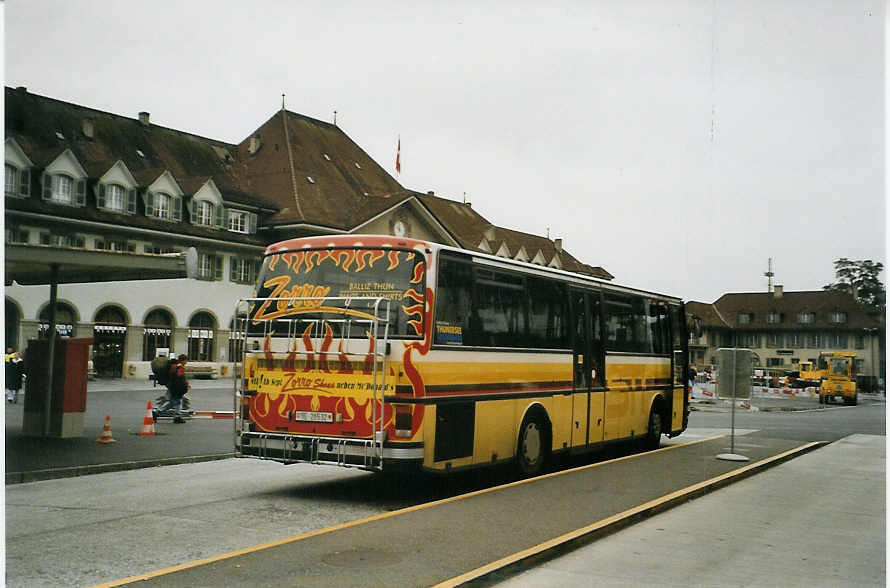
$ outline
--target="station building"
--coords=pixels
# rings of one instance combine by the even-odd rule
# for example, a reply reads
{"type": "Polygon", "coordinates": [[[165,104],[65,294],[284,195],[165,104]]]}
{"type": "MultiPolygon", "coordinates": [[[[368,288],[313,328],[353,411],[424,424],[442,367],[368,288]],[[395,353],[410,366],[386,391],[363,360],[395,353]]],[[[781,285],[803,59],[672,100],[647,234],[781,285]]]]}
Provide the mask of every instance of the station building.
{"type": "Polygon", "coordinates": [[[796,372],[800,361],[816,361],[822,352],[844,351],[855,353],[857,372],[869,386],[878,377],[885,378],[885,332],[883,323],[858,302],[851,294],[836,290],[785,292],[783,286],[777,285],[771,293],[727,293],[711,304],[691,301],[686,303],[687,316],[694,315],[702,320],[702,336],[690,338],[690,362],[700,371],[716,365],[717,349],[735,347],[752,349],[755,366],[796,372]]]}
{"type": "MultiPolygon", "coordinates": [[[[64,337],[93,337],[91,357],[98,376],[147,378],[150,361],[160,347],[188,355],[191,365],[226,376],[238,351],[238,338],[230,337],[236,300],[251,295],[264,246],[283,239],[322,234],[369,233],[418,238],[609,279],[607,270],[582,263],[563,248],[561,241],[498,227],[480,215],[472,205],[405,188],[335,125],[282,109],[237,144],[156,125],[147,111],[126,117],[8,87],[5,91],[5,163],[4,208],[6,248],[22,258],[73,255],[88,252],[119,253],[122,260],[169,256],[193,247],[197,252],[197,278],[115,281],[114,276],[68,275],[59,287],[56,308],[57,332],[64,337]]],[[[5,345],[24,351],[29,340],[47,336],[50,290],[45,280],[22,273],[12,282],[7,274],[5,289],[5,345]]],[[[118,278],[130,273],[124,260],[118,278]]]]}

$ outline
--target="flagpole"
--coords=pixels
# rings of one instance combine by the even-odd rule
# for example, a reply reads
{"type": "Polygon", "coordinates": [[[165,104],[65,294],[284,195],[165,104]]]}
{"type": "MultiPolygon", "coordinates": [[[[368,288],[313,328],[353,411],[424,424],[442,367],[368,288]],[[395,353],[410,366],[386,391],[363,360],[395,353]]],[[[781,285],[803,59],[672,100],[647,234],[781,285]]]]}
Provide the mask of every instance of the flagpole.
{"type": "Polygon", "coordinates": [[[395,167],[396,174],[400,176],[401,171],[400,154],[400,133],[397,137],[397,154],[396,158],[395,167]]]}

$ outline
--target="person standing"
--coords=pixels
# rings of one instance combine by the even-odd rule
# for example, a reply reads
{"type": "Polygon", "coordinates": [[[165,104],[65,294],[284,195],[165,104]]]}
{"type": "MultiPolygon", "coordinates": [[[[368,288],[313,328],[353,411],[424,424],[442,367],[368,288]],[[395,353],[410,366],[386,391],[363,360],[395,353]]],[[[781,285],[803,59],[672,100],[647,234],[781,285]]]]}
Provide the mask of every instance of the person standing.
{"type": "Polygon", "coordinates": [[[175,412],[174,423],[186,423],[182,415],[183,399],[189,388],[189,384],[186,378],[185,371],[185,367],[187,363],[187,356],[183,354],[178,356],[177,360],[171,363],[168,381],[168,388],[170,392],[170,403],[175,412]]]}
{"type": "Polygon", "coordinates": [[[22,360],[17,353],[13,352],[12,348],[7,348],[7,353],[5,357],[5,375],[7,399],[8,403],[17,403],[17,398],[22,386],[24,371],[24,366],[22,360]]]}

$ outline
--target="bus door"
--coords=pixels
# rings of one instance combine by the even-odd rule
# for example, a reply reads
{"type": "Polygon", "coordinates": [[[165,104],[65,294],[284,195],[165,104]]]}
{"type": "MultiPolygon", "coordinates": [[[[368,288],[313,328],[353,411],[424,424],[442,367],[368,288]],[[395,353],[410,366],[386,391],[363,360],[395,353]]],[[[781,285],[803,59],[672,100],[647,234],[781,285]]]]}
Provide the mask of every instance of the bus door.
{"type": "Polygon", "coordinates": [[[574,384],[573,405],[572,447],[580,448],[603,442],[604,418],[604,349],[602,341],[600,292],[572,289],[571,294],[575,319],[574,338],[574,384]]]}

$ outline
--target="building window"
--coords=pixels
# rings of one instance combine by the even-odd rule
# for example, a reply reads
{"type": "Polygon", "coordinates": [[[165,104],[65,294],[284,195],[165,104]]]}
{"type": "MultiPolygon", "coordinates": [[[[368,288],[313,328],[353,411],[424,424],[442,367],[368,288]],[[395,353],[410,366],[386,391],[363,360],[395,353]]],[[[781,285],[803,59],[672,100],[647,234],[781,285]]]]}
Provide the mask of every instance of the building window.
{"type": "Polygon", "coordinates": [[[737,333],[737,345],[741,347],[753,349],[761,347],[761,336],[756,333],[737,333]]]}
{"type": "Polygon", "coordinates": [[[246,212],[234,210],[229,210],[229,218],[228,229],[233,232],[246,233],[248,232],[248,216],[246,212]]]}
{"type": "Polygon", "coordinates": [[[171,218],[171,199],[170,195],[163,193],[155,193],[155,199],[154,216],[165,219],[171,218]]]}
{"type": "Polygon", "coordinates": [[[105,190],[105,204],[106,208],[117,211],[122,211],[124,207],[124,191],[122,187],[118,185],[108,185],[105,190]]]}
{"type": "Polygon", "coordinates": [[[29,231],[15,226],[14,227],[5,227],[5,239],[6,243],[23,243],[25,244],[29,242],[29,231]]]}
{"type": "Polygon", "coordinates": [[[95,240],[95,248],[100,250],[124,252],[135,252],[135,245],[127,242],[126,240],[120,239],[115,239],[101,238],[95,240]]]}
{"type": "Polygon", "coordinates": [[[775,312],[769,312],[766,316],[766,322],[769,324],[778,324],[782,322],[782,317],[781,313],[775,312]]]}
{"type": "MultiPolygon", "coordinates": [[[[70,306],[62,302],[56,302],[56,331],[59,336],[70,337],[74,335],[75,318],[76,314],[70,306]]],[[[50,319],[50,306],[46,305],[41,311],[39,316],[38,337],[45,340],[48,336],[50,319]]]]}
{"type": "Polygon", "coordinates": [[[827,338],[827,344],[828,348],[833,349],[847,349],[847,335],[840,333],[830,333],[827,338]]]}
{"type": "Polygon", "coordinates": [[[804,348],[805,338],[804,334],[800,333],[789,333],[786,337],[786,345],[791,348],[804,348]]]}
{"type": "Polygon", "coordinates": [[[842,311],[834,311],[830,312],[828,318],[830,323],[839,324],[846,323],[847,319],[847,313],[842,311]]]}
{"type": "Polygon", "coordinates": [[[865,349],[865,339],[864,335],[860,334],[856,334],[854,337],[854,344],[856,349],[865,349]]]}
{"type": "Polygon", "coordinates": [[[738,324],[750,324],[753,320],[753,313],[742,312],[744,313],[739,313],[738,318],[738,324]]]}
{"type": "Polygon", "coordinates": [[[780,333],[768,333],[766,337],[766,347],[771,348],[779,348],[784,346],[784,335],[780,333]]]}
{"type": "Polygon", "coordinates": [[[815,322],[815,312],[801,312],[797,314],[797,322],[800,324],[811,324],[815,322]]]}
{"type": "Polygon", "coordinates": [[[18,172],[17,168],[9,164],[5,164],[5,179],[4,190],[6,195],[10,196],[14,196],[18,194],[17,185],[18,172]]]}
{"type": "Polygon", "coordinates": [[[256,264],[255,260],[242,258],[230,257],[230,281],[237,283],[253,284],[256,277],[256,264]]]}
{"type": "Polygon", "coordinates": [[[60,204],[81,206],[85,206],[85,201],[86,179],[75,180],[72,176],[62,174],[44,174],[43,179],[43,199],[60,204]]]}
{"type": "Polygon", "coordinates": [[[221,280],[223,275],[223,258],[219,256],[204,253],[200,253],[198,261],[198,279],[209,280],[221,280]]]}
{"type": "Polygon", "coordinates": [[[208,312],[199,312],[192,319],[189,324],[188,349],[188,359],[194,361],[213,361],[214,329],[215,325],[213,317],[208,312]]]}
{"type": "Polygon", "coordinates": [[[819,333],[808,333],[807,336],[807,348],[818,349],[822,347],[822,335],[819,333]]]}
{"type": "Polygon", "coordinates": [[[158,309],[151,312],[146,316],[144,333],[143,338],[143,361],[150,361],[156,357],[158,348],[164,348],[168,349],[171,356],[173,351],[172,345],[173,341],[172,334],[172,328],[173,324],[171,315],[166,311],[158,309]]]}
{"type": "Polygon", "coordinates": [[[66,247],[85,248],[85,239],[83,236],[66,234],[60,234],[40,233],[40,244],[57,247],[66,247]]]}
{"type": "Polygon", "coordinates": [[[145,244],[144,249],[145,253],[149,254],[153,254],[157,255],[164,254],[178,253],[178,250],[173,247],[164,245],[150,244],[145,244]]]}
{"type": "Polygon", "coordinates": [[[212,203],[207,201],[196,201],[195,206],[195,224],[204,225],[212,225],[214,222],[214,207],[212,203]]]}
{"type": "Polygon", "coordinates": [[[768,357],[767,360],[767,367],[778,367],[784,365],[784,358],[780,357],[768,357]]]}

